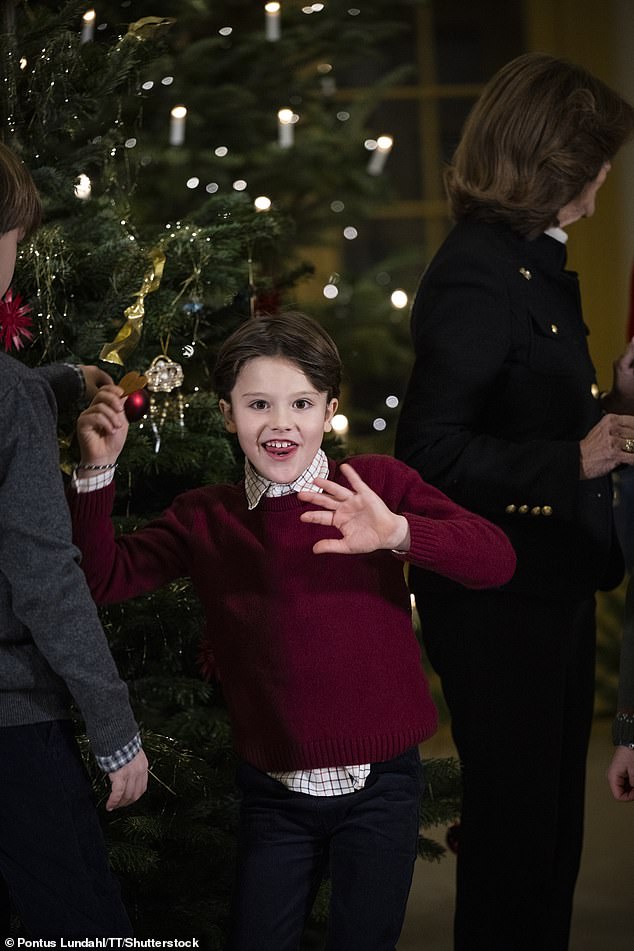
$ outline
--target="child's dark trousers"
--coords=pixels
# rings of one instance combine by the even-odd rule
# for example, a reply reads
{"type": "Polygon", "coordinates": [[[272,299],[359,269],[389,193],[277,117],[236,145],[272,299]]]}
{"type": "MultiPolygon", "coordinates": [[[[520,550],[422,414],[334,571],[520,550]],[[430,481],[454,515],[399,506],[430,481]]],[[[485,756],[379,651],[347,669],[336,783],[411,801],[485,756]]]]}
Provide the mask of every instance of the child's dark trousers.
{"type": "Polygon", "coordinates": [[[374,764],[363,790],[343,796],[315,797],[291,791],[278,781],[242,762],[237,775],[242,796],[237,882],[233,908],[233,930],[230,951],[298,951],[304,924],[323,876],[328,875],[332,886],[326,951],[394,951],[401,930],[417,852],[422,771],[418,750],[414,747],[391,761],[374,764]]]}

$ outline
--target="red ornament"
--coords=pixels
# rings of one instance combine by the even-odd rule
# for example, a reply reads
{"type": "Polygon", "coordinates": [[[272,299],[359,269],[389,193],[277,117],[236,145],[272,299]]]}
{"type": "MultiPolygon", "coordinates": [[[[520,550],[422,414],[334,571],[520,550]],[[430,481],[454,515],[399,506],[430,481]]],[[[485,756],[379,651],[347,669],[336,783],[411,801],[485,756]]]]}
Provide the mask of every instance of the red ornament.
{"type": "Polygon", "coordinates": [[[19,293],[13,296],[13,289],[9,288],[0,304],[0,339],[6,352],[13,347],[18,350],[24,346],[24,340],[33,340],[33,333],[28,329],[32,324],[31,318],[27,316],[31,310],[30,306],[22,303],[22,298],[19,293]]]}
{"type": "Polygon", "coordinates": [[[147,412],[149,408],[150,400],[149,394],[145,388],[141,388],[136,390],[127,397],[124,407],[125,414],[129,422],[135,422],[141,419],[147,412]]]}

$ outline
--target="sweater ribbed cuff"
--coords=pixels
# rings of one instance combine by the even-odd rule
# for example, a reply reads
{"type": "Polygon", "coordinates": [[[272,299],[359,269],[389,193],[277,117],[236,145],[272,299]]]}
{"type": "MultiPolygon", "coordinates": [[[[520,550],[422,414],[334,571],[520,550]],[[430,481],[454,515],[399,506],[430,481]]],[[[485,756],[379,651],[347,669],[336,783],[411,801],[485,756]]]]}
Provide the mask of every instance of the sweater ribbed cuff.
{"type": "Polygon", "coordinates": [[[612,736],[614,745],[621,746],[630,746],[634,745],[634,713],[618,713],[613,722],[612,731],[612,736]]]}

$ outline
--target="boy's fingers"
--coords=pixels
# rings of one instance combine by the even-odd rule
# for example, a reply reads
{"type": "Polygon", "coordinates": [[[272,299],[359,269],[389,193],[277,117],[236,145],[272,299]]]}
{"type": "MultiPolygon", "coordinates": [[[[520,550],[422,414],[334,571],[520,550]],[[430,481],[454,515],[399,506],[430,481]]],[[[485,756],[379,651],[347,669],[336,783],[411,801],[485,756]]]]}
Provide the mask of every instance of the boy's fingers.
{"type": "Polygon", "coordinates": [[[345,487],[329,480],[319,478],[315,478],[313,483],[330,496],[343,501],[351,496],[351,491],[345,487]]]}
{"type": "Polygon", "coordinates": [[[355,491],[358,491],[366,487],[366,484],[353,467],[347,463],[343,463],[341,466],[341,470],[348,482],[355,491]]]}
{"type": "Polygon", "coordinates": [[[303,490],[297,494],[301,501],[317,505],[323,508],[333,510],[337,508],[340,502],[323,493],[317,493],[303,490]]]}
{"type": "Polygon", "coordinates": [[[333,515],[331,512],[323,511],[312,511],[304,513],[299,517],[301,521],[330,526],[332,524],[333,515]]]}

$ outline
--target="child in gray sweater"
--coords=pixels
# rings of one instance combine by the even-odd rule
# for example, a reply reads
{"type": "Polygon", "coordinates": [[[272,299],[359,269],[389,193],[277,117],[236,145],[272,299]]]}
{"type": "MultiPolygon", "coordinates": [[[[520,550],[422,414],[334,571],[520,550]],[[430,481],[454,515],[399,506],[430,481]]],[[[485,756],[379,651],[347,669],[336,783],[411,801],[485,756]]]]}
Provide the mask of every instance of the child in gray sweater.
{"type": "MultiPolygon", "coordinates": [[[[84,719],[92,750],[112,785],[106,808],[110,810],[135,802],[147,788],[147,763],[124,682],[119,677],[71,541],[71,528],[58,462],[54,391],[61,403],[79,397],[83,378],[88,395],[110,378],[95,367],[52,366],[36,371],[0,352],[0,773],[0,872],[15,907],[30,935],[46,938],[128,936],[133,932],[108,863],[90,783],[75,740],[70,710],[73,699],[84,719]]],[[[18,242],[38,226],[40,215],[39,197],[28,171],[11,151],[0,144],[0,297],[4,296],[12,279],[18,242]]],[[[8,935],[7,912],[0,931],[8,935]]]]}

